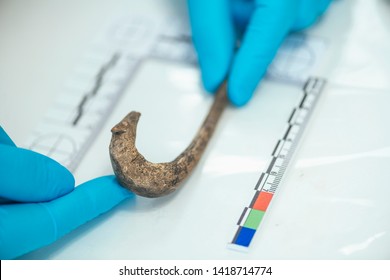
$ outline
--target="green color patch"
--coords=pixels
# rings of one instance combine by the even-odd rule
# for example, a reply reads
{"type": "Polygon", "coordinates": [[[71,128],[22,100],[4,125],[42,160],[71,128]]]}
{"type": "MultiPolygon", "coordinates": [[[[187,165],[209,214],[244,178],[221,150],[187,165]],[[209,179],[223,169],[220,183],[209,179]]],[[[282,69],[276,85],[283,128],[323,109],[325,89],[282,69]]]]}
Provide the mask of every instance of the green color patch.
{"type": "Polygon", "coordinates": [[[263,211],[252,209],[251,209],[249,214],[245,222],[244,227],[250,228],[256,230],[258,227],[263,217],[265,212],[263,211]]]}

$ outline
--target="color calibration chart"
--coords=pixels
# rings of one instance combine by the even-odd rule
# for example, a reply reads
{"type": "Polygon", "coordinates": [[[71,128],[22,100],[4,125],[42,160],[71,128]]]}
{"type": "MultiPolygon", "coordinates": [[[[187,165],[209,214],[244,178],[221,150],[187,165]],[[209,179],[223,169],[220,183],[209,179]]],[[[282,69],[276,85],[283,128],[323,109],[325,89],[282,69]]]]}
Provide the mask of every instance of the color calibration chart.
{"type": "Polygon", "coordinates": [[[323,89],[325,84],[325,80],[318,78],[310,78],[303,87],[303,95],[298,104],[292,111],[287,123],[287,127],[282,138],[278,140],[272,154],[271,160],[265,172],[262,173],[255,187],[255,193],[249,207],[245,207],[238,221],[238,228],[230,246],[239,246],[242,248],[248,248],[257,230],[258,230],[277,189],[280,184],[287,167],[295,150],[296,150],[302,135],[323,89]]]}

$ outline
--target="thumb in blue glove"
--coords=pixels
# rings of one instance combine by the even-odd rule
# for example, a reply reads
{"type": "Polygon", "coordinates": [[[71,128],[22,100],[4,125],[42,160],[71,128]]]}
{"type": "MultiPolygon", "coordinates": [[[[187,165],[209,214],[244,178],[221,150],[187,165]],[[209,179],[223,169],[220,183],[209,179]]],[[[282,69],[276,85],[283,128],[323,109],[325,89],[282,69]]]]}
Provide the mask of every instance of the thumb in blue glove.
{"type": "Polygon", "coordinates": [[[74,189],[74,178],[68,170],[52,159],[34,152],[16,147],[16,146],[0,126],[0,197],[8,199],[11,203],[0,205],[0,259],[7,259],[14,258],[21,255],[51,243],[88,221],[111,209],[132,194],[119,185],[114,176],[107,176],[94,179],[83,184],[74,189]]]}
{"type": "Polygon", "coordinates": [[[197,51],[204,85],[207,91],[214,92],[228,75],[228,97],[234,105],[241,106],[247,103],[251,98],[256,87],[266,72],[267,68],[272,61],[285,36],[290,32],[305,28],[313,24],[326,10],[331,0],[215,0],[211,1],[205,0],[188,0],[188,4],[194,45],[197,51]],[[236,51],[236,42],[240,38],[240,48],[236,51]],[[240,29],[244,32],[241,39],[237,34],[240,29]]]}

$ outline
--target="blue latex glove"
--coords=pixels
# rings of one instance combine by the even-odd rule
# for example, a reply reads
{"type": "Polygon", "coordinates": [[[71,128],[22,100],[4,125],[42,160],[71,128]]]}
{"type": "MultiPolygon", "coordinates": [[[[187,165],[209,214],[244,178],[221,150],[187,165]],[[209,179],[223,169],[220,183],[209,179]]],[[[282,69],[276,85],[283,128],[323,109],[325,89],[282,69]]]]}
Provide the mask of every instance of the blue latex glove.
{"type": "Polygon", "coordinates": [[[229,75],[228,88],[228,97],[235,106],[242,106],[250,100],[257,85],[264,75],[268,66],[273,59],[284,38],[289,32],[303,29],[313,24],[317,19],[327,8],[331,0],[192,0],[188,0],[188,4],[194,44],[197,51],[204,85],[207,91],[214,92],[225,78],[229,75]],[[236,51],[236,41],[240,39],[240,48],[236,51]]]}
{"type": "Polygon", "coordinates": [[[74,179],[72,174],[65,168],[54,160],[32,151],[17,147],[0,126],[0,197],[7,199],[8,203],[0,204],[0,259],[11,259],[51,243],[88,221],[109,210],[125,199],[133,195],[118,184],[114,176],[107,176],[94,179],[74,188],[74,179]]]}

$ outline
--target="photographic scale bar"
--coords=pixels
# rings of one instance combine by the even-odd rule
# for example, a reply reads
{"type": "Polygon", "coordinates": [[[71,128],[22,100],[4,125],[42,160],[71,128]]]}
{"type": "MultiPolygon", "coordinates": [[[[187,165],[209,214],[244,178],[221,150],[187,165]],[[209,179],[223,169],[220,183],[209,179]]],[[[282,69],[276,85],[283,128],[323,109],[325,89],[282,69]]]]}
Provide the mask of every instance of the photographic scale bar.
{"type": "Polygon", "coordinates": [[[322,91],[326,82],[323,78],[310,78],[305,84],[303,88],[303,95],[298,104],[293,110],[288,120],[288,125],[281,139],[278,140],[272,154],[271,160],[265,172],[262,173],[255,187],[255,193],[249,206],[245,207],[237,223],[238,227],[229,247],[236,249],[244,249],[249,247],[256,232],[259,228],[265,214],[281,181],[293,154],[296,149],[322,91]]]}

